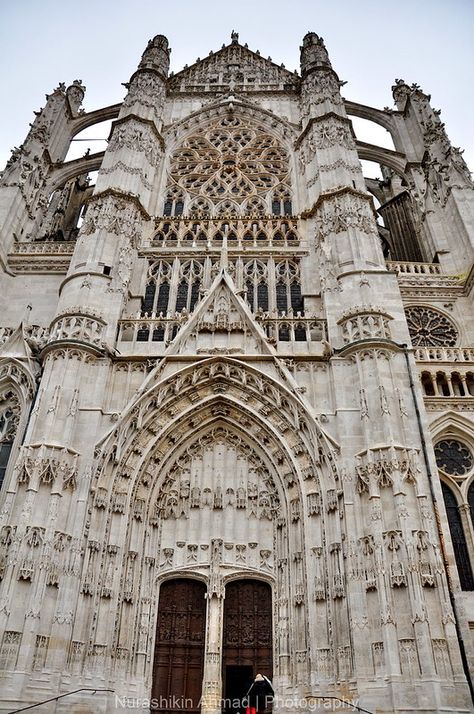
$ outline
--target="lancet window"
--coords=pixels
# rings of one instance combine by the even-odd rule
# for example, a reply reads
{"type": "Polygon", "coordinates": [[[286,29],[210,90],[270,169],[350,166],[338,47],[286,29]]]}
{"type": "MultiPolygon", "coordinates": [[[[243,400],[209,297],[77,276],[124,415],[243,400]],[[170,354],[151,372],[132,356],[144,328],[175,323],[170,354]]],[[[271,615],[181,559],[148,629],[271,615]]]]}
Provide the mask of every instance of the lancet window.
{"type": "Polygon", "coordinates": [[[292,313],[304,313],[303,302],[301,292],[299,265],[294,262],[286,260],[276,264],[275,268],[276,286],[276,306],[279,314],[283,313],[287,314],[292,313]]]}
{"type": "Polygon", "coordinates": [[[450,533],[461,586],[462,590],[474,590],[474,576],[472,566],[474,555],[474,545],[471,539],[469,523],[467,515],[468,510],[473,520],[474,496],[474,481],[470,486],[467,495],[467,505],[461,494],[465,491],[458,486],[471,476],[474,466],[474,455],[467,443],[462,442],[457,438],[447,436],[436,443],[434,448],[437,465],[445,477],[453,480],[452,486],[443,481],[441,485],[447,514],[450,533]]]}
{"type": "Polygon", "coordinates": [[[253,311],[262,310],[265,312],[269,310],[268,272],[267,265],[262,262],[257,260],[253,260],[245,265],[245,276],[246,298],[252,310],[253,311]]]}
{"type": "Polygon", "coordinates": [[[168,310],[170,294],[172,270],[172,264],[166,261],[159,260],[151,265],[148,272],[148,280],[144,298],[142,304],[142,313],[145,314],[166,314],[168,310]]]}
{"type": "Polygon", "coordinates": [[[301,292],[299,265],[295,262],[287,260],[268,264],[258,260],[248,261],[244,266],[246,295],[247,301],[254,312],[261,311],[275,313],[279,315],[289,315],[304,314],[304,307],[301,292]]]}
{"type": "Polygon", "coordinates": [[[198,299],[203,277],[204,267],[202,262],[195,260],[188,260],[181,263],[177,262],[173,264],[164,260],[160,260],[151,264],[148,271],[148,281],[141,309],[142,315],[155,316],[171,314],[185,310],[189,312],[193,310],[198,299]]]}
{"type": "Polygon", "coordinates": [[[283,186],[279,186],[273,194],[272,203],[272,215],[284,215],[288,216],[292,214],[292,206],[291,195],[287,187],[283,186]]]}
{"type": "Polygon", "coordinates": [[[164,204],[163,215],[168,216],[179,216],[183,214],[184,208],[184,193],[176,187],[171,187],[168,191],[164,204]]]}
{"type": "Polygon", "coordinates": [[[176,313],[185,310],[189,312],[193,310],[199,297],[199,292],[203,274],[203,264],[194,260],[190,260],[181,265],[179,271],[179,282],[177,287],[176,304],[176,313]]]}
{"type": "Polygon", "coordinates": [[[443,495],[448,519],[448,523],[457,567],[462,590],[470,591],[474,590],[474,580],[471,562],[465,534],[458,503],[454,494],[450,487],[443,482],[442,487],[443,495]]]}
{"type": "Polygon", "coordinates": [[[0,489],[3,483],[4,478],[17,428],[20,414],[20,409],[17,397],[14,393],[7,391],[0,396],[0,489]]]}

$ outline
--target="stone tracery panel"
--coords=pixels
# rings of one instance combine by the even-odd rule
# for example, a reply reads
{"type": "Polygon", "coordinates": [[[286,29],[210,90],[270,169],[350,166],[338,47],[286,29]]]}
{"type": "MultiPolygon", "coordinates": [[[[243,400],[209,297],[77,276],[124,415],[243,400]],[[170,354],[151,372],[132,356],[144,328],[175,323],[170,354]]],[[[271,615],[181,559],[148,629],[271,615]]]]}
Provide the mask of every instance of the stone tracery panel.
{"type": "Polygon", "coordinates": [[[268,214],[274,198],[284,196],[290,209],[289,172],[289,155],[279,141],[268,133],[262,124],[243,122],[237,117],[219,118],[204,131],[187,137],[171,156],[168,190],[179,187],[192,197],[203,197],[206,203],[192,203],[200,210],[207,210],[210,205],[219,205],[219,213],[236,213],[250,209],[260,211],[266,206],[268,214]]]}
{"type": "Polygon", "coordinates": [[[459,336],[457,328],[450,319],[438,311],[426,306],[414,306],[406,308],[405,312],[408,327],[413,345],[417,347],[423,346],[430,347],[437,347],[439,346],[452,347],[456,344],[459,336]]]}

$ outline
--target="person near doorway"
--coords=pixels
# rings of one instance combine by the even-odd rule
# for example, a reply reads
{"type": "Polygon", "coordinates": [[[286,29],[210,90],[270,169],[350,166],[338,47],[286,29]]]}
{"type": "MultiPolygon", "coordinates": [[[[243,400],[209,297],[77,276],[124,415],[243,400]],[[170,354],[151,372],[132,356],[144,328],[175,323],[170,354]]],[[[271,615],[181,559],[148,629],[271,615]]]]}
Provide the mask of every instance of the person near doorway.
{"type": "Polygon", "coordinates": [[[246,710],[246,714],[259,714],[265,712],[272,701],[273,700],[274,692],[271,682],[267,677],[259,673],[258,673],[255,678],[250,687],[245,698],[246,710]]]}

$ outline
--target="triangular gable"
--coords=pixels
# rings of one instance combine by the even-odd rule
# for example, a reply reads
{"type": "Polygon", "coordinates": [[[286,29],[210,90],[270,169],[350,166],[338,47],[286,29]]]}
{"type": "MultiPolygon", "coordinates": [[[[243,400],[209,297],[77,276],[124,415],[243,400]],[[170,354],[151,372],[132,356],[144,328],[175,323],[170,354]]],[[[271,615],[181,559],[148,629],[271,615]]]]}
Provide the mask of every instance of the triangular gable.
{"type": "Polygon", "coordinates": [[[204,90],[218,92],[230,89],[240,92],[263,91],[297,91],[300,80],[298,75],[290,71],[244,46],[234,41],[229,45],[184,69],[169,78],[168,85],[169,90],[189,92],[204,90]]]}
{"type": "Polygon", "coordinates": [[[33,354],[27,342],[23,323],[20,324],[0,347],[0,358],[14,358],[20,360],[25,360],[29,363],[33,358],[33,354]]]}
{"type": "Polygon", "coordinates": [[[223,266],[207,294],[199,304],[189,320],[181,329],[163,356],[167,357],[177,354],[209,355],[218,354],[262,354],[274,356],[276,351],[269,343],[262,329],[255,320],[246,302],[238,295],[232,279],[223,266]]]}

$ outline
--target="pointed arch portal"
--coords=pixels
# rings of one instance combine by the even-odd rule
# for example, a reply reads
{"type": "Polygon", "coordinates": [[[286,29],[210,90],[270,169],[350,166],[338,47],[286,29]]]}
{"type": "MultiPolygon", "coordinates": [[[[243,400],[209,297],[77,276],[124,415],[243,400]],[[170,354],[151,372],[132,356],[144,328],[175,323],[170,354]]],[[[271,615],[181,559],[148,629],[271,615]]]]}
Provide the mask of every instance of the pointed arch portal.
{"type": "Polygon", "coordinates": [[[255,675],[260,672],[271,678],[273,669],[272,646],[272,596],[270,584],[257,580],[246,579],[231,582],[227,585],[224,605],[222,670],[224,701],[223,712],[234,714],[243,709],[233,706],[246,694],[255,675]]]}
{"type": "Polygon", "coordinates": [[[206,617],[205,584],[195,580],[182,578],[163,582],[160,590],[157,631],[154,662],[152,698],[155,703],[153,710],[165,714],[185,711],[189,714],[200,712],[200,704],[204,664],[204,650],[206,617]]]}

